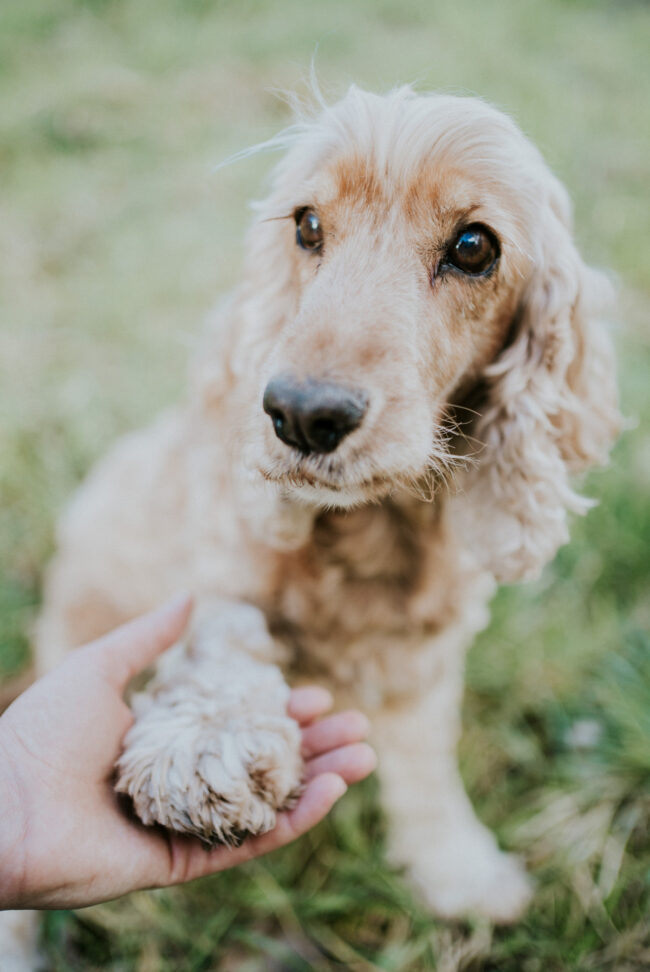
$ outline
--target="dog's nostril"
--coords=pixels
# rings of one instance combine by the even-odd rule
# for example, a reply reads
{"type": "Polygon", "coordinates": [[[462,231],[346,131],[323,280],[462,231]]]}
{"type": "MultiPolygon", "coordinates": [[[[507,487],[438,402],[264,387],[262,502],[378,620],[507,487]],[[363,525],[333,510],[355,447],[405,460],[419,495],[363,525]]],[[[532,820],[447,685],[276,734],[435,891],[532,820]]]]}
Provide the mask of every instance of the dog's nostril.
{"type": "Polygon", "coordinates": [[[341,413],[327,417],[318,417],[311,421],[307,420],[303,424],[305,436],[313,451],[324,452],[331,452],[336,448],[343,437],[352,430],[341,413]]]}
{"type": "Polygon", "coordinates": [[[283,428],[285,421],[285,417],[280,411],[276,410],[271,410],[269,413],[275,430],[278,434],[283,428]]]}
{"type": "Polygon", "coordinates": [[[263,407],[271,419],[276,436],[286,444],[305,452],[309,451],[306,445],[298,424],[295,420],[290,402],[286,400],[286,395],[282,395],[282,387],[275,382],[269,382],[264,394],[263,407]]]}
{"type": "Polygon", "coordinates": [[[320,418],[311,423],[309,427],[309,433],[310,437],[319,441],[333,449],[338,444],[339,438],[339,431],[332,420],[320,418]]]}

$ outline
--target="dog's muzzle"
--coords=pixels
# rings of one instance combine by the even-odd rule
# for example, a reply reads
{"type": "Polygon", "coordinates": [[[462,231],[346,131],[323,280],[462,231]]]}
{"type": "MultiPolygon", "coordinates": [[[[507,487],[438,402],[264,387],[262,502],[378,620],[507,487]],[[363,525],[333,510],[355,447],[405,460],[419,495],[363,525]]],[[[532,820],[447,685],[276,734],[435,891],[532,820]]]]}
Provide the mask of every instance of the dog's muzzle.
{"type": "Polygon", "coordinates": [[[350,388],[335,382],[308,378],[302,382],[290,375],[280,375],[270,380],[264,392],[263,403],[264,410],[271,418],[275,433],[281,441],[307,455],[334,452],[343,438],[359,427],[367,410],[368,396],[362,390],[350,388]]]}

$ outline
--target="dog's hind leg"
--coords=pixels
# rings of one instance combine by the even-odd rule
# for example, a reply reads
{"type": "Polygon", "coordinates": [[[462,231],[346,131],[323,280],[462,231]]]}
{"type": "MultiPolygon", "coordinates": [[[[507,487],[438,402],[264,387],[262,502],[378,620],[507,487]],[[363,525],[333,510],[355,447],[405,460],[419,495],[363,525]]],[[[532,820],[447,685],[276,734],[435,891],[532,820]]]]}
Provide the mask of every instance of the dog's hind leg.
{"type": "Polygon", "coordinates": [[[394,862],[406,866],[412,879],[430,907],[445,918],[479,913],[496,922],[507,923],[519,917],[528,903],[531,893],[530,882],[520,862],[514,857],[499,850],[495,837],[477,818],[465,792],[457,765],[455,752],[460,730],[460,708],[462,696],[462,651],[445,659],[435,684],[429,691],[392,708],[386,708],[373,715],[374,741],[378,750],[380,776],[385,804],[390,818],[390,853],[394,862]]]}

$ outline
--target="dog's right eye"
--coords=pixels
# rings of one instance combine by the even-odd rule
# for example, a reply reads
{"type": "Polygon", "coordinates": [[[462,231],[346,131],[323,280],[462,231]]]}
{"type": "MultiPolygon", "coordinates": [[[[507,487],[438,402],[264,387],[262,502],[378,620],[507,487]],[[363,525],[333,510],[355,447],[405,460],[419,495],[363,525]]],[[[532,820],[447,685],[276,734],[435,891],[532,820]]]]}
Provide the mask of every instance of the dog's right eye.
{"type": "Polygon", "coordinates": [[[313,209],[307,208],[297,210],[294,217],[296,222],[296,242],[302,248],[314,252],[318,251],[322,248],[323,242],[323,232],[321,223],[319,217],[313,209]]]}

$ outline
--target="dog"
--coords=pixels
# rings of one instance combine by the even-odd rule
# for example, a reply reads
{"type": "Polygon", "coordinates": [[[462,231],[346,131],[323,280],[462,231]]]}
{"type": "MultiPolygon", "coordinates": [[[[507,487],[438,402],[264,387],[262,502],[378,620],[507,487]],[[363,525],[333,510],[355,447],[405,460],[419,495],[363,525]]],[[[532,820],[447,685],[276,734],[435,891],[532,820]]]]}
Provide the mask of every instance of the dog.
{"type": "Polygon", "coordinates": [[[187,400],[146,429],[125,437],[90,475],[61,523],[57,553],[48,574],[36,648],[41,671],[56,662],[65,649],[92,639],[181,589],[192,591],[199,607],[188,645],[173,651],[135,703],[136,718],[118,765],[117,789],[129,795],[140,818],[214,843],[272,829],[277,811],[292,801],[301,784],[299,733],[285,710],[288,680],[315,679],[370,713],[389,828],[389,851],[433,911],[446,918],[476,913],[496,922],[514,922],[529,902],[532,886],[520,861],[503,852],[472,810],[456,764],[465,652],[485,624],[495,585],[534,578],[568,538],[567,518],[591,505],[571,487],[571,475],[605,461],[620,428],[613,352],[602,321],[612,296],[607,277],[585,265],[573,242],[568,194],[512,119],[479,99],[397,90],[381,96],[352,87],[340,101],[299,122],[277,141],[286,150],[248,236],[243,280],[213,317],[191,371],[187,400]]]}

